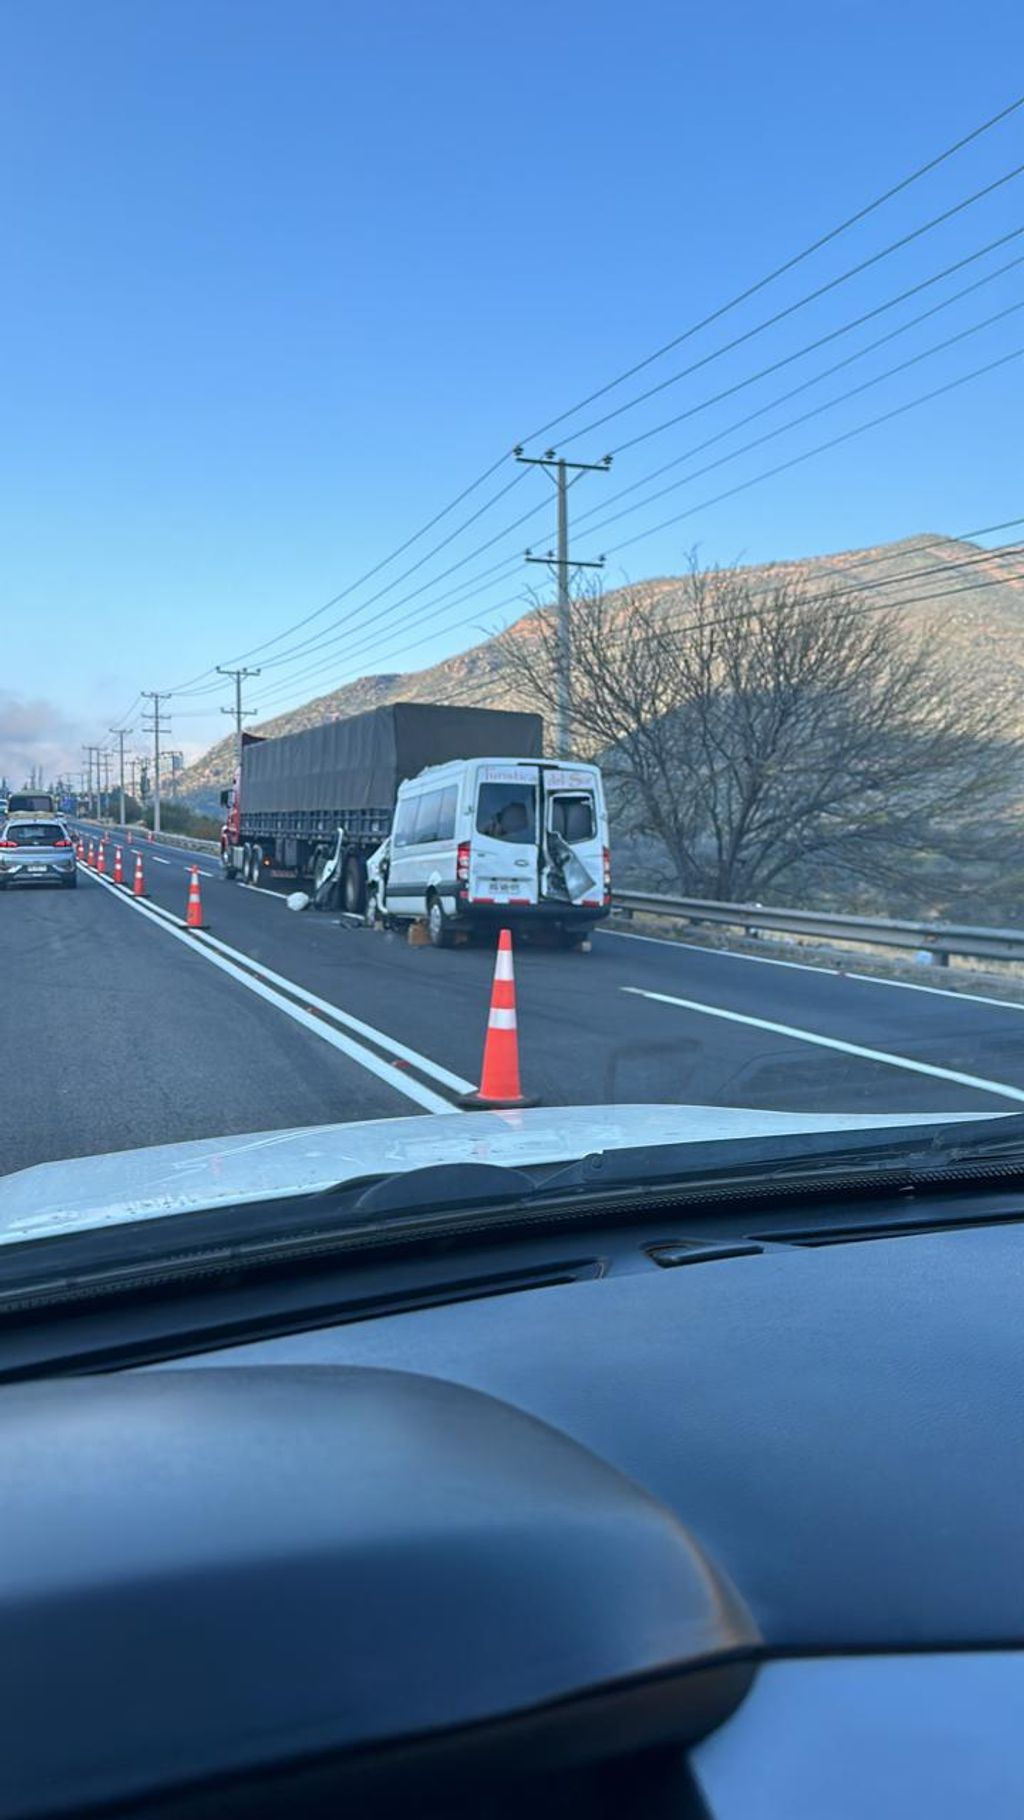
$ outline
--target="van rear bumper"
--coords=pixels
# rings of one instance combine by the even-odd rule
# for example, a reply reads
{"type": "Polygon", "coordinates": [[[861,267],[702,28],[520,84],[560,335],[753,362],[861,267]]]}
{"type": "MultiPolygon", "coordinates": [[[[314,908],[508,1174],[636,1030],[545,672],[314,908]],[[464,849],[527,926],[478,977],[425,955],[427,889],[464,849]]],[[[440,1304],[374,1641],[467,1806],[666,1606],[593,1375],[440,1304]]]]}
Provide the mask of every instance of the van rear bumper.
{"type": "Polygon", "coordinates": [[[609,916],[611,904],[572,904],[551,900],[543,900],[536,904],[497,903],[475,899],[460,894],[455,897],[458,920],[491,924],[553,924],[574,928],[590,927],[609,916]]]}

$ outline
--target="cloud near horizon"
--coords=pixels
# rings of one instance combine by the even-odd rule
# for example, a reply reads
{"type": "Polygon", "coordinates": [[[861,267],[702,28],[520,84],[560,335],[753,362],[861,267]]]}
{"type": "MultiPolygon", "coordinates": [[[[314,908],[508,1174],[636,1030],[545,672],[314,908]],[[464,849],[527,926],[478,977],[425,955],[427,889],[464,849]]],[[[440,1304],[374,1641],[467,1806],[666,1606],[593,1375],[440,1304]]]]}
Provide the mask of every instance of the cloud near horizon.
{"type": "Polygon", "coordinates": [[[53,703],[42,698],[22,697],[0,689],[0,778],[6,777],[10,787],[19,788],[26,782],[32,768],[41,766],[47,780],[79,771],[82,765],[81,748],[84,731],[82,724],[71,720],[53,703]]]}

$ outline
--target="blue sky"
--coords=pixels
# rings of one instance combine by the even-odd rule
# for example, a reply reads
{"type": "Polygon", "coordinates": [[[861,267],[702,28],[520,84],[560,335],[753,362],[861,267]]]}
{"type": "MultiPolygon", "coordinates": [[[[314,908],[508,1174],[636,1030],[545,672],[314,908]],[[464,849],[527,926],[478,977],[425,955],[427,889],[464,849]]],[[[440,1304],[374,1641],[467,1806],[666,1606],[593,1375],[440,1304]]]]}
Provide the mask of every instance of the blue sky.
{"type": "MultiPolygon", "coordinates": [[[[554,531],[549,484],[533,473],[402,585],[395,578],[515,475],[511,464],[372,583],[350,586],[520,439],[712,310],[1013,99],[1024,39],[1019,6],[786,0],[701,7],[662,0],[436,0],[333,0],[9,0],[0,11],[0,219],[5,257],[0,309],[5,431],[0,446],[0,570],[5,666],[0,683],[0,772],[79,767],[81,741],[100,739],[143,689],[170,688],[273,638],[345,588],[351,592],[295,639],[322,633],[335,643],[267,669],[250,692],[271,713],[365,671],[421,667],[508,620],[536,571],[507,572],[527,542],[544,547],[554,531]],[[505,557],[505,573],[438,608],[440,596],[505,557]],[[441,572],[502,531],[490,550],[443,582],[441,572]],[[529,527],[505,529],[532,506],[541,509],[529,527]]],[[[614,578],[676,571],[694,543],[707,558],[760,560],[988,524],[1024,513],[1022,362],[1012,362],[832,451],[711,506],[701,503],[777,463],[1024,345],[1024,310],[994,323],[605,529],[599,503],[895,327],[907,331],[633,495],[626,504],[1022,300],[1020,238],[820,351],[616,457],[611,475],[587,477],[572,496],[581,555],[608,549],[614,578]],[[695,505],[692,515],[619,551],[619,542],[695,505]]],[[[1024,179],[1018,179],[730,354],[721,345],[1024,161],[1024,109],[847,234],[603,402],[608,408],[707,354],[709,366],[565,448],[589,460],[792,353],[1024,223],[1024,179]]],[[[173,743],[192,754],[228,728],[208,676],[173,700],[173,743]]]]}

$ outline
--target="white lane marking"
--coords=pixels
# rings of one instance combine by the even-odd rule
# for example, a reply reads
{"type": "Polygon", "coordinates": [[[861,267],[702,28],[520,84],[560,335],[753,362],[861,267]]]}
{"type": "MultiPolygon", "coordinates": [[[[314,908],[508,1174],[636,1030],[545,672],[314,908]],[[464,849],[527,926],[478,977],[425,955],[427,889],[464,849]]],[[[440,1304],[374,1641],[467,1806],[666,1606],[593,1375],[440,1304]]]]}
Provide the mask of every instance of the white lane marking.
{"type": "Polygon", "coordinates": [[[153,853],[145,853],[143,860],[144,867],[147,862],[166,864],[173,863],[168,859],[164,858],[157,854],[153,853]]]}
{"type": "Polygon", "coordinates": [[[716,1018],[764,1030],[770,1033],[962,1085],[1024,1103],[1024,1090],[982,1077],[913,1060],[907,1057],[824,1036],[807,1030],[675,996],[631,986],[623,986],[621,991],[716,1018]]]}
{"type": "Polygon", "coordinates": [[[246,884],[239,881],[237,888],[277,898],[280,902],[284,903],[285,899],[283,895],[275,890],[250,884],[246,884]]]}
{"type": "Polygon", "coordinates": [[[1024,1003],[1011,1000],[1006,1000],[974,992],[967,987],[960,991],[930,986],[918,982],[877,979],[878,977],[851,972],[847,977],[862,983],[883,984],[897,988],[947,997],[962,1002],[982,1004],[1019,1012],[1024,1010],[1024,1003]]]}
{"type": "Polygon", "coordinates": [[[869,984],[894,987],[945,996],[960,1001],[983,1003],[1006,1009],[1024,1010],[1024,1004],[975,993],[966,986],[961,990],[931,986],[919,982],[903,981],[851,971],[828,962],[817,965],[717,948],[690,942],[681,942],[605,927],[598,930],[599,934],[671,948],[676,951],[709,954],[719,958],[792,969],[869,984]]]}
{"type": "Polygon", "coordinates": [[[364,1037],[384,1047],[398,1058],[410,1062],[439,1082],[460,1093],[477,1091],[474,1085],[381,1031],[268,967],[265,963],[254,961],[241,951],[233,949],[206,931],[203,936],[203,945],[208,945],[258,971],[261,977],[271,985],[280,987],[300,995],[306,1003],[314,1006],[341,1023],[355,1035],[364,1037]]]}
{"type": "MultiPolygon", "coordinates": [[[[97,881],[121,901],[181,942],[193,953],[201,954],[207,961],[394,1089],[431,1113],[449,1114],[459,1109],[423,1084],[395,1070],[394,1066],[373,1054],[347,1036],[323,1023],[321,1019],[295,1005],[265,984],[217,953],[207,943],[194,940],[185,929],[113,885],[105,878],[97,875],[97,881]]],[[[436,1072],[435,1064],[416,1056],[416,1065],[428,1072],[436,1072]]],[[[291,990],[302,994],[309,1003],[316,1003],[313,997],[289,981],[291,990]]],[[[381,1032],[379,1040],[391,1048],[398,1049],[381,1032]]]]}

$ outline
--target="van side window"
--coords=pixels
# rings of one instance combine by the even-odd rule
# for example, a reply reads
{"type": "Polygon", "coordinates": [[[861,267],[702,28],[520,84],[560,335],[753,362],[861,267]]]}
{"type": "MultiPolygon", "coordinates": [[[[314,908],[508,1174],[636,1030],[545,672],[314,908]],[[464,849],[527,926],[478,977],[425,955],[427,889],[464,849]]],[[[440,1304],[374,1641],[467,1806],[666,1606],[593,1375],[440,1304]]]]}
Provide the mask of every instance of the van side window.
{"type": "Polygon", "coordinates": [[[536,792],[534,786],[524,783],[483,782],[479,790],[476,824],[478,832],[490,838],[520,844],[528,844],[536,841],[536,792]]]}
{"type": "Polygon", "coordinates": [[[408,846],[414,838],[414,830],[419,799],[414,797],[400,800],[398,804],[391,834],[392,846],[398,848],[408,846]]]}
{"type": "Polygon", "coordinates": [[[441,799],[438,817],[437,840],[447,840],[454,839],[459,790],[457,783],[446,787],[441,794],[441,799]]]}
{"type": "Polygon", "coordinates": [[[439,838],[438,830],[439,814],[443,793],[440,789],[426,792],[418,798],[415,830],[412,839],[416,845],[431,843],[439,838]]]}
{"type": "Polygon", "coordinates": [[[550,824],[553,831],[561,835],[568,843],[572,844],[593,839],[595,834],[593,799],[589,794],[573,795],[561,794],[552,797],[550,808],[550,824]]]}

